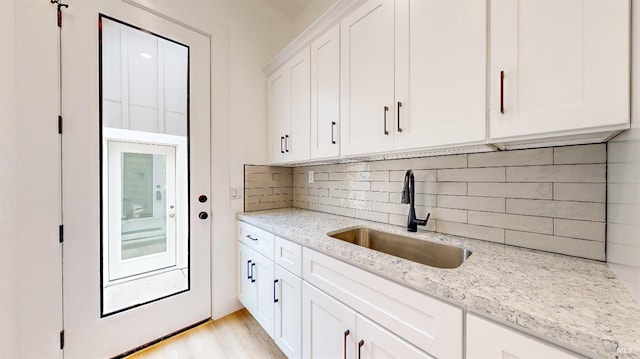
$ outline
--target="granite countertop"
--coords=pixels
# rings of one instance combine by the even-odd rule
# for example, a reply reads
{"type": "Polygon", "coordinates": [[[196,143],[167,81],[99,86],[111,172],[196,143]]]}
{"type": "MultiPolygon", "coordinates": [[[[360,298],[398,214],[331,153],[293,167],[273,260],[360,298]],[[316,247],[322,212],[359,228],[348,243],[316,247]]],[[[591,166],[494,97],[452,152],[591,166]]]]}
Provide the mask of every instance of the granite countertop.
{"type": "Polygon", "coordinates": [[[477,313],[553,343],[559,344],[589,357],[616,358],[624,359],[640,358],[640,307],[606,263],[426,231],[411,234],[402,227],[301,209],[288,208],[237,214],[238,219],[292,241],[416,290],[464,307],[470,312],[477,313]],[[431,267],[331,238],[325,233],[360,225],[384,231],[447,244],[460,244],[474,252],[466,262],[456,269],[441,269],[431,267]]]}

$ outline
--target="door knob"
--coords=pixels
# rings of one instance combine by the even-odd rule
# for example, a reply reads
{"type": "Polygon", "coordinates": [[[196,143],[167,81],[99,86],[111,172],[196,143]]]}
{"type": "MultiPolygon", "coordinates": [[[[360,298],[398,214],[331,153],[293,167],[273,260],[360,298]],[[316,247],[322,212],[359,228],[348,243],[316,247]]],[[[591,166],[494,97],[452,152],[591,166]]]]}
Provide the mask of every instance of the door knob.
{"type": "Polygon", "coordinates": [[[203,211],[198,214],[198,217],[202,220],[206,220],[208,217],[208,213],[203,211]]]}

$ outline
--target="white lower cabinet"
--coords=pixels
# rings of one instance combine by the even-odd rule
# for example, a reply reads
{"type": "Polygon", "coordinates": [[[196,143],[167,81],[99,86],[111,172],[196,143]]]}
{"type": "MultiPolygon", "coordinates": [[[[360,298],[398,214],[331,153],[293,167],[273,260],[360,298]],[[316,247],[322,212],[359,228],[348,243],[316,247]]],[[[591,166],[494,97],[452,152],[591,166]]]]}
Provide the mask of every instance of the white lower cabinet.
{"type": "Polygon", "coordinates": [[[508,328],[496,323],[468,313],[467,318],[467,359],[501,358],[524,359],[535,359],[539,358],[554,359],[575,359],[583,357],[576,354],[555,346],[551,344],[508,328]]]}
{"type": "Polygon", "coordinates": [[[302,340],[301,332],[302,326],[301,312],[302,298],[302,282],[301,278],[296,276],[278,265],[275,265],[274,293],[275,313],[275,327],[274,340],[279,347],[290,359],[295,358],[301,358],[302,340]]]}
{"type": "Polygon", "coordinates": [[[367,359],[372,359],[395,358],[401,359],[408,358],[416,358],[433,359],[435,358],[418,349],[379,325],[360,315],[357,315],[356,329],[357,333],[357,346],[358,358],[367,359]]]}
{"type": "Polygon", "coordinates": [[[355,332],[356,326],[356,312],[304,281],[302,295],[303,300],[302,311],[302,321],[304,325],[302,329],[303,339],[303,357],[307,359],[344,358],[342,359],[356,358],[356,336],[355,332]]]}
{"type": "Polygon", "coordinates": [[[274,265],[272,261],[245,245],[246,244],[238,243],[239,261],[239,268],[240,278],[238,298],[271,337],[273,338],[274,324],[273,285],[274,271],[274,265]]]}
{"type": "Polygon", "coordinates": [[[399,337],[328,295],[304,281],[303,286],[303,338],[304,358],[344,358],[372,359],[393,358],[434,358],[399,337]]]}

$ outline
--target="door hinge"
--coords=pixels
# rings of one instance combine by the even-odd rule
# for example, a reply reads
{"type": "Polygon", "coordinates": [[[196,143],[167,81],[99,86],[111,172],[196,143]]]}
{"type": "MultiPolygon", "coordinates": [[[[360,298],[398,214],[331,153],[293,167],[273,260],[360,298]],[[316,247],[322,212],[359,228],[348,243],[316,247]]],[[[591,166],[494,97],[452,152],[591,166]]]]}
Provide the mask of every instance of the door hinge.
{"type": "Polygon", "coordinates": [[[59,243],[63,243],[64,239],[64,227],[63,225],[59,225],[59,243]]]}
{"type": "Polygon", "coordinates": [[[58,133],[61,134],[62,134],[63,128],[63,117],[60,115],[58,115],[58,133]]]}
{"type": "Polygon", "coordinates": [[[59,336],[60,334],[60,350],[64,349],[65,341],[65,334],[64,330],[61,330],[59,336]]]}

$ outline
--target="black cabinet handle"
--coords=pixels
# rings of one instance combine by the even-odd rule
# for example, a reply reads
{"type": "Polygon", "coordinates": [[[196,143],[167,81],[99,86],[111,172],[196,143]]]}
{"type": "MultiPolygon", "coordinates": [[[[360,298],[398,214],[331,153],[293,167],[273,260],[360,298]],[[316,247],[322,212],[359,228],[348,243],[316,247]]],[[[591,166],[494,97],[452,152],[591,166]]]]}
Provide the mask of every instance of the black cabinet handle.
{"type": "Polygon", "coordinates": [[[348,328],[344,333],[343,351],[343,359],[346,359],[347,357],[347,337],[349,336],[350,332],[350,331],[348,328]]]}
{"type": "Polygon", "coordinates": [[[280,139],[280,145],[281,153],[284,153],[283,146],[284,136],[281,136],[280,139]]]}
{"type": "Polygon", "coordinates": [[[251,263],[251,281],[252,283],[256,281],[256,279],[254,277],[254,268],[256,264],[257,263],[251,263]]]}
{"type": "Polygon", "coordinates": [[[278,303],[279,301],[278,297],[277,299],[276,296],[276,285],[279,281],[280,280],[276,279],[274,281],[273,289],[273,293],[274,303],[278,303]]]}
{"type": "Polygon", "coordinates": [[[250,235],[246,235],[246,237],[254,241],[257,241],[258,239],[259,238],[254,238],[250,235]]]}
{"type": "Polygon", "coordinates": [[[503,114],[504,114],[504,71],[500,71],[500,113],[503,114]]]}
{"type": "Polygon", "coordinates": [[[206,220],[208,217],[208,213],[203,211],[198,214],[198,217],[202,220],[206,220]]]}
{"type": "Polygon", "coordinates": [[[332,144],[336,144],[336,142],[334,138],[334,130],[336,123],[337,122],[333,121],[331,123],[331,142],[332,144]]]}
{"type": "Polygon", "coordinates": [[[389,134],[387,130],[387,113],[389,109],[388,106],[384,106],[384,135],[388,135],[389,134]]]}
{"type": "Polygon", "coordinates": [[[358,353],[357,358],[360,359],[361,359],[361,349],[364,344],[364,340],[360,340],[358,343],[358,353]]]}
{"type": "Polygon", "coordinates": [[[289,152],[288,142],[289,136],[287,135],[285,135],[285,152],[289,152]]]}
{"type": "Polygon", "coordinates": [[[248,261],[247,262],[247,279],[252,279],[252,276],[250,270],[251,263],[252,261],[250,260],[248,261]]]}
{"type": "Polygon", "coordinates": [[[397,102],[397,130],[398,132],[402,132],[401,124],[400,121],[400,108],[402,107],[402,103],[401,102],[397,102]]]}

